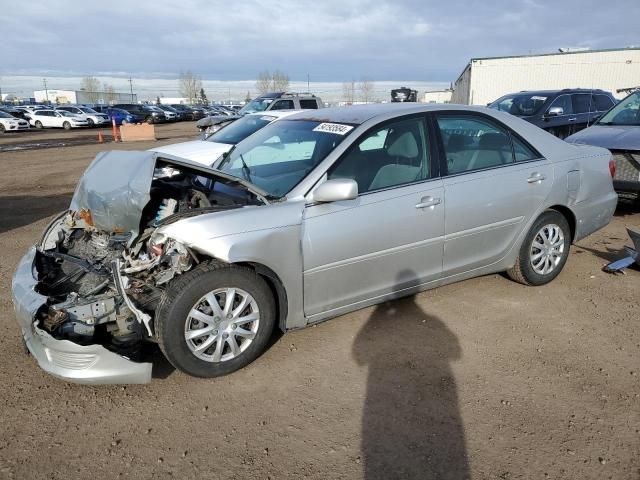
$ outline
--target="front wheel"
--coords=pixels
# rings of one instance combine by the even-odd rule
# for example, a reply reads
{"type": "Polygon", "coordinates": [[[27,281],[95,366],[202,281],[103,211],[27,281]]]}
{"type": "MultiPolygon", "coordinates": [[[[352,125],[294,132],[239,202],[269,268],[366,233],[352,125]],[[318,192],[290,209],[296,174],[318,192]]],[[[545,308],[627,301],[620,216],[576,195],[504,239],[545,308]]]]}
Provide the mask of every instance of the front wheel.
{"type": "Polygon", "coordinates": [[[0,123],[0,134],[4,134],[6,130],[4,125],[0,123]]]}
{"type": "Polygon", "coordinates": [[[274,328],[276,311],[274,297],[264,279],[248,268],[207,262],[176,279],[165,292],[156,313],[155,325],[160,347],[171,364],[187,374],[198,377],[216,377],[231,373],[247,365],[257,358],[265,348],[274,328]]]}
{"type": "Polygon", "coordinates": [[[63,124],[63,128],[66,130],[70,130],[71,128],[71,124],[68,122],[64,122],[63,124]]]}
{"type": "Polygon", "coordinates": [[[145,121],[146,121],[146,123],[150,125],[154,123],[153,117],[149,116],[150,117],[147,117],[145,121]]]}
{"type": "Polygon", "coordinates": [[[43,127],[43,123],[42,125],[41,121],[36,121],[35,123],[35,127],[39,129],[42,129],[43,127]]]}
{"type": "Polygon", "coordinates": [[[517,282],[527,285],[539,286],[550,282],[560,273],[568,258],[571,241],[571,230],[565,217],[557,211],[549,210],[543,213],[534,223],[523,241],[517,261],[513,268],[508,271],[508,275],[517,282]]]}
{"type": "Polygon", "coordinates": [[[91,128],[93,128],[95,126],[95,122],[90,118],[87,118],[88,127],[91,128]]]}

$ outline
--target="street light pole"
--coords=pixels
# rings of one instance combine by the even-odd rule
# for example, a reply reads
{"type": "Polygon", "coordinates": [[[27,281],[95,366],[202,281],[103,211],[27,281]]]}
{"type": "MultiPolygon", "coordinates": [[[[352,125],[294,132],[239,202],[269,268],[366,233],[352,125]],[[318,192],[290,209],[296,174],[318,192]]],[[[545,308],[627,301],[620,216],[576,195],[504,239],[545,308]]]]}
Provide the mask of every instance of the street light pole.
{"type": "Polygon", "coordinates": [[[307,93],[310,93],[310,89],[309,84],[310,86],[310,77],[308,72],[307,74],[307,93]]]}
{"type": "Polygon", "coordinates": [[[46,101],[47,104],[49,104],[49,100],[47,87],[47,83],[46,78],[43,78],[43,83],[45,91],[46,101]]]}
{"type": "Polygon", "coordinates": [[[133,96],[132,80],[131,76],[128,80],[130,84],[131,103],[134,103],[133,96]]]}

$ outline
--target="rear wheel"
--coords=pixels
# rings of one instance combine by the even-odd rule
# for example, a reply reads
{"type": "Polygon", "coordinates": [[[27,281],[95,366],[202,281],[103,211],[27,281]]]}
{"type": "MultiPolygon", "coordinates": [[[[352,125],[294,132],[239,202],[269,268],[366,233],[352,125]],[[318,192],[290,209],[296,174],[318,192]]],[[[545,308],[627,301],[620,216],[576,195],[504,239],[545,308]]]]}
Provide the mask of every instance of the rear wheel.
{"type": "Polygon", "coordinates": [[[36,128],[41,129],[43,128],[43,123],[42,125],[41,121],[36,121],[35,124],[36,128]]]}
{"type": "Polygon", "coordinates": [[[275,325],[275,300],[266,282],[250,268],[214,263],[203,263],[193,270],[176,279],[165,292],[156,313],[156,330],[160,347],[167,358],[175,367],[188,374],[199,377],[215,377],[228,374],[245,366],[257,358],[265,348],[275,325]]]}
{"type": "Polygon", "coordinates": [[[127,125],[129,122],[126,120],[122,120],[121,125],[127,125]]]}
{"type": "Polygon", "coordinates": [[[0,123],[0,134],[4,134],[5,133],[5,129],[4,125],[0,123]]]}
{"type": "Polygon", "coordinates": [[[516,263],[513,268],[508,271],[508,275],[514,280],[525,285],[543,285],[553,280],[561,271],[567,260],[571,242],[571,233],[569,225],[564,216],[555,210],[548,210],[543,213],[534,223],[524,240],[516,263]]]}
{"type": "Polygon", "coordinates": [[[63,124],[63,128],[66,130],[70,130],[71,128],[71,124],[68,122],[64,122],[63,124]]]}

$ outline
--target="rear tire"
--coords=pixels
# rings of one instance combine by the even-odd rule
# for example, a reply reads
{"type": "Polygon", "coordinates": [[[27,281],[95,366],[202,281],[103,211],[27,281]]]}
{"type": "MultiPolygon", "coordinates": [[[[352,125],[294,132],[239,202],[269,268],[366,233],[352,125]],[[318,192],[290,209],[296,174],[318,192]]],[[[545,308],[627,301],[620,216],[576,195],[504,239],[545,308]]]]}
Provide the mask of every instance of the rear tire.
{"type": "Polygon", "coordinates": [[[0,124],[0,134],[4,134],[6,130],[3,124],[0,124]]]}
{"type": "Polygon", "coordinates": [[[43,125],[40,121],[36,121],[35,123],[35,127],[39,129],[43,129],[44,128],[43,125]]]}
{"type": "Polygon", "coordinates": [[[571,241],[571,231],[565,216],[554,210],[547,210],[538,217],[527,234],[523,242],[515,265],[507,272],[510,278],[517,282],[525,285],[538,286],[551,282],[562,270],[568,258],[571,241]]]}
{"type": "Polygon", "coordinates": [[[210,262],[204,262],[193,270],[180,276],[171,283],[163,295],[156,313],[155,325],[159,346],[170,363],[180,370],[190,375],[205,378],[217,377],[231,373],[249,364],[263,352],[273,331],[276,315],[275,300],[266,282],[250,268],[210,262]],[[206,332],[186,339],[192,333],[206,332]],[[232,299],[229,307],[225,306],[228,298],[232,299]],[[254,317],[258,320],[246,320],[254,317]],[[217,308],[212,304],[217,301],[217,308]],[[244,301],[247,306],[241,307],[244,301]]]}
{"type": "Polygon", "coordinates": [[[68,122],[64,122],[63,124],[63,128],[66,130],[70,130],[72,128],[70,123],[68,122]]]}

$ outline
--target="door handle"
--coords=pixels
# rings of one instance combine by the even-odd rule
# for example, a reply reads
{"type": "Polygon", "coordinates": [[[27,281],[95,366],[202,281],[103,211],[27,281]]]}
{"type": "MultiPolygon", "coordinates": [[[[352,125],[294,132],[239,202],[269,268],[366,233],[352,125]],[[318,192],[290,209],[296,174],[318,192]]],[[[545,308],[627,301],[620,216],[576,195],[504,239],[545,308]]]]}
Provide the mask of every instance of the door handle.
{"type": "Polygon", "coordinates": [[[542,174],[538,173],[533,173],[527,180],[528,183],[538,183],[546,179],[546,176],[542,174]]]}
{"type": "Polygon", "coordinates": [[[431,207],[438,205],[442,202],[440,198],[435,198],[430,196],[426,196],[421,199],[420,203],[416,204],[415,208],[419,209],[431,207]]]}
{"type": "Polygon", "coordinates": [[[575,118],[569,118],[568,121],[571,122],[576,121],[577,117],[573,117],[575,118]]]}

